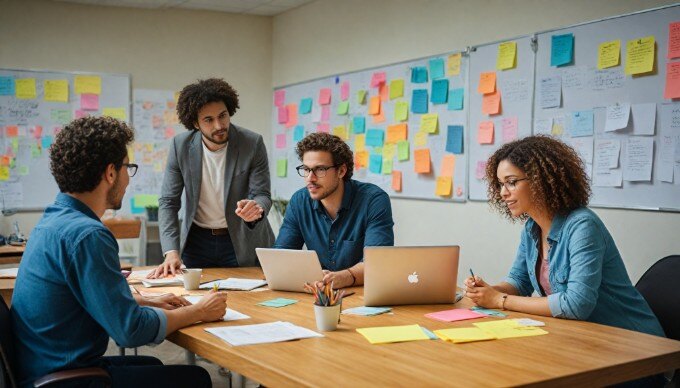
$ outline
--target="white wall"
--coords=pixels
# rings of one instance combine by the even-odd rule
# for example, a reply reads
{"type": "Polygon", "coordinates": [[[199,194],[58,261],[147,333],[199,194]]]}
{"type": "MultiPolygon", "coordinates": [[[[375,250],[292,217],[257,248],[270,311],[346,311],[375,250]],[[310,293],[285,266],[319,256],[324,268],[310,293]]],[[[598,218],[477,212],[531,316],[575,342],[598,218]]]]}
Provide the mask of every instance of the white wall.
{"type": "MultiPolygon", "coordinates": [[[[463,48],[470,45],[505,39],[538,31],[669,4],[671,1],[593,0],[370,0],[320,0],[275,17],[273,27],[273,85],[280,86],[315,78],[437,54],[463,48]]],[[[461,271],[472,267],[477,274],[495,282],[503,279],[514,257],[519,238],[520,224],[512,225],[489,211],[485,203],[470,202],[461,204],[395,199],[392,203],[395,221],[396,241],[398,245],[425,244],[460,244],[462,255],[461,271]]],[[[654,260],[669,254],[680,253],[680,214],[623,210],[596,209],[614,237],[626,263],[631,278],[636,281],[654,260]]]]}

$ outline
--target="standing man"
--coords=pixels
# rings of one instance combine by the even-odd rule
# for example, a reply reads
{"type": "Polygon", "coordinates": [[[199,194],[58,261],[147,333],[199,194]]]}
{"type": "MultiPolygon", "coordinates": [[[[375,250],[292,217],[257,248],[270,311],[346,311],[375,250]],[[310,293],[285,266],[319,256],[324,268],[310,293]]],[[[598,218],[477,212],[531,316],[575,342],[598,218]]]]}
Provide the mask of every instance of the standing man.
{"type": "Polygon", "coordinates": [[[363,284],[364,267],[363,258],[363,249],[367,246],[394,246],[393,223],[390,200],[387,194],[376,185],[352,180],[354,162],[352,152],[348,145],[338,137],[327,133],[312,133],[297,144],[296,152],[302,164],[296,168],[299,175],[305,179],[306,187],[294,193],[286,210],[285,217],[275,244],[275,248],[290,249],[301,249],[304,243],[311,250],[316,251],[325,274],[323,281],[327,283],[333,282],[335,287],[339,288],[363,284]]]}
{"type": "Polygon", "coordinates": [[[231,123],[231,118],[239,108],[238,93],[223,79],[210,78],[187,86],[181,91],[178,101],[177,110],[180,122],[190,131],[178,135],[171,141],[159,205],[159,220],[161,244],[166,259],[149,277],[161,277],[175,273],[183,263],[191,268],[254,266],[258,264],[255,247],[271,247],[274,235],[266,217],[271,207],[269,166],[265,146],[261,135],[231,123]],[[181,198],[183,190],[186,195],[181,231],[178,214],[182,205],[181,198]]]}
{"type": "Polygon", "coordinates": [[[103,357],[111,336],[120,346],[136,347],[152,343],[161,343],[168,334],[198,321],[214,321],[222,318],[226,311],[226,293],[211,293],[193,306],[182,298],[174,297],[154,303],[142,298],[135,300],[121,271],[116,240],[100,219],[106,209],[119,209],[130,178],[136,173],[137,165],[128,162],[127,147],[133,140],[133,130],[123,122],[107,117],[86,117],[73,121],[60,132],[50,150],[50,168],[60,190],[54,203],[47,208],[42,218],[33,230],[21,263],[12,302],[11,315],[18,370],[18,387],[32,386],[35,380],[49,373],[76,368],[101,367],[109,371],[113,387],[137,387],[160,386],[166,387],[211,386],[210,377],[204,369],[194,366],[165,366],[153,357],[103,357]],[[165,308],[141,306],[153,305],[165,308]],[[171,305],[186,305],[178,308],[171,305]]]}

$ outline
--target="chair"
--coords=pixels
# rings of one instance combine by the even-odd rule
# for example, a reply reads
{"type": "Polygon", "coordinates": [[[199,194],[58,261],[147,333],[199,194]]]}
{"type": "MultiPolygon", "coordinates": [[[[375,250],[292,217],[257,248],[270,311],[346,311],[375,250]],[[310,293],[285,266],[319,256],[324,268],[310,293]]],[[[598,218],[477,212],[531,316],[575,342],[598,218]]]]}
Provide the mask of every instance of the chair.
{"type": "Polygon", "coordinates": [[[131,260],[134,266],[141,266],[146,265],[146,229],[142,219],[119,219],[113,218],[102,221],[118,241],[119,247],[119,256],[121,260],[127,259],[131,260]]]}
{"type": "MultiPolygon", "coordinates": [[[[635,286],[647,302],[659,321],[667,337],[676,340],[680,340],[680,308],[678,308],[678,302],[680,299],[680,289],[676,286],[672,286],[680,277],[680,255],[670,255],[659,260],[655,263],[644,273],[635,286]]],[[[674,378],[670,384],[674,387],[680,387],[680,371],[676,370],[674,378]]]]}
{"type": "MultiPolygon", "coordinates": [[[[14,351],[9,308],[2,298],[0,298],[0,387],[17,387],[18,383],[14,374],[16,363],[14,351]]],[[[98,383],[106,387],[111,387],[111,378],[107,371],[102,368],[96,367],[91,367],[55,372],[42,377],[34,382],[34,387],[47,387],[66,382],[79,380],[98,383]]]]}

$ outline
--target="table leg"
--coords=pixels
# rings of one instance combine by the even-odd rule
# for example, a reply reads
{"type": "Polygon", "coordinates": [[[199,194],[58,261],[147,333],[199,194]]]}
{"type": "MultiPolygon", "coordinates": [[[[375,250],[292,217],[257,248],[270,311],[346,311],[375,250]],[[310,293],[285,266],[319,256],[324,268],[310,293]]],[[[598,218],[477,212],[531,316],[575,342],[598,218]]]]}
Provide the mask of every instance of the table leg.
{"type": "Polygon", "coordinates": [[[196,355],[188,350],[185,350],[185,354],[186,360],[187,365],[196,365],[196,355]]]}

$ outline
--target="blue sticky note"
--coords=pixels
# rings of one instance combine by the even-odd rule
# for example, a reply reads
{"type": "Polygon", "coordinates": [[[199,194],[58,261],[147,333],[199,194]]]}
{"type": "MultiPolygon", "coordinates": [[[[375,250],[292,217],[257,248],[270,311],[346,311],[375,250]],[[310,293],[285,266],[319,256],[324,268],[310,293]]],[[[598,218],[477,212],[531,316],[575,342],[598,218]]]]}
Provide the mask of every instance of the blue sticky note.
{"type": "Polygon", "coordinates": [[[432,79],[435,80],[433,79],[443,78],[445,75],[445,69],[444,60],[441,58],[437,58],[433,59],[430,59],[429,62],[430,74],[432,79]]]}
{"type": "Polygon", "coordinates": [[[378,129],[368,129],[366,133],[365,145],[370,146],[378,147],[382,147],[384,142],[384,130],[378,129]]]}
{"type": "Polygon", "coordinates": [[[278,308],[280,307],[284,307],[288,305],[297,303],[299,301],[294,299],[279,298],[275,298],[267,301],[264,301],[257,304],[259,305],[269,307],[274,307],[278,308]]]}
{"type": "Polygon", "coordinates": [[[414,113],[428,113],[428,93],[427,89],[417,89],[412,91],[411,112],[414,113]]]}
{"type": "Polygon", "coordinates": [[[382,155],[378,155],[372,154],[371,156],[370,154],[369,165],[369,171],[376,174],[381,174],[382,162],[382,155]]]}
{"type": "Polygon", "coordinates": [[[449,81],[446,79],[441,79],[437,80],[432,80],[432,89],[431,102],[434,104],[443,104],[447,103],[448,97],[448,93],[449,81]]]}
{"type": "Polygon", "coordinates": [[[411,71],[411,82],[414,83],[427,83],[428,81],[428,73],[427,68],[423,67],[414,67],[411,71]]]}
{"type": "Polygon", "coordinates": [[[471,310],[488,316],[501,317],[506,317],[507,315],[498,311],[484,308],[478,306],[474,306],[469,309],[471,310]]]}
{"type": "Polygon", "coordinates": [[[449,125],[447,128],[447,132],[446,151],[455,154],[463,154],[463,126],[457,125],[449,125]]]}
{"type": "Polygon", "coordinates": [[[462,87],[457,89],[452,89],[449,91],[448,106],[448,110],[463,110],[464,90],[462,87]]]}
{"type": "Polygon", "coordinates": [[[571,34],[555,35],[552,36],[551,56],[551,66],[560,66],[568,64],[572,62],[573,56],[574,36],[570,33],[571,34]]]}
{"type": "Polygon", "coordinates": [[[302,114],[308,114],[311,112],[312,106],[313,101],[312,98],[305,98],[300,101],[299,109],[299,113],[302,114]]]}
{"type": "Polygon", "coordinates": [[[43,136],[41,140],[42,147],[43,149],[47,149],[52,145],[53,141],[53,137],[51,136],[43,136]]]}
{"type": "Polygon", "coordinates": [[[12,77],[8,77],[2,76],[4,77],[0,77],[0,95],[9,95],[14,96],[15,94],[15,85],[14,78],[12,77]]]}
{"type": "Polygon", "coordinates": [[[592,136],[594,131],[594,114],[592,110],[587,110],[585,111],[576,111],[572,112],[571,118],[570,133],[571,137],[575,137],[592,136]]]}
{"type": "Polygon", "coordinates": [[[424,334],[428,336],[430,340],[438,340],[439,338],[431,331],[421,326],[422,327],[420,327],[424,334]]]}
{"type": "Polygon", "coordinates": [[[297,125],[294,129],[293,137],[293,141],[298,142],[302,140],[304,138],[305,134],[304,126],[302,125],[297,125]]]}
{"type": "Polygon", "coordinates": [[[357,116],[353,118],[353,132],[356,133],[364,133],[365,131],[365,123],[366,121],[364,116],[357,116]]]}
{"type": "Polygon", "coordinates": [[[131,213],[134,214],[140,214],[145,212],[145,207],[139,206],[135,206],[135,201],[133,196],[131,199],[130,197],[130,205],[131,213]]]}

